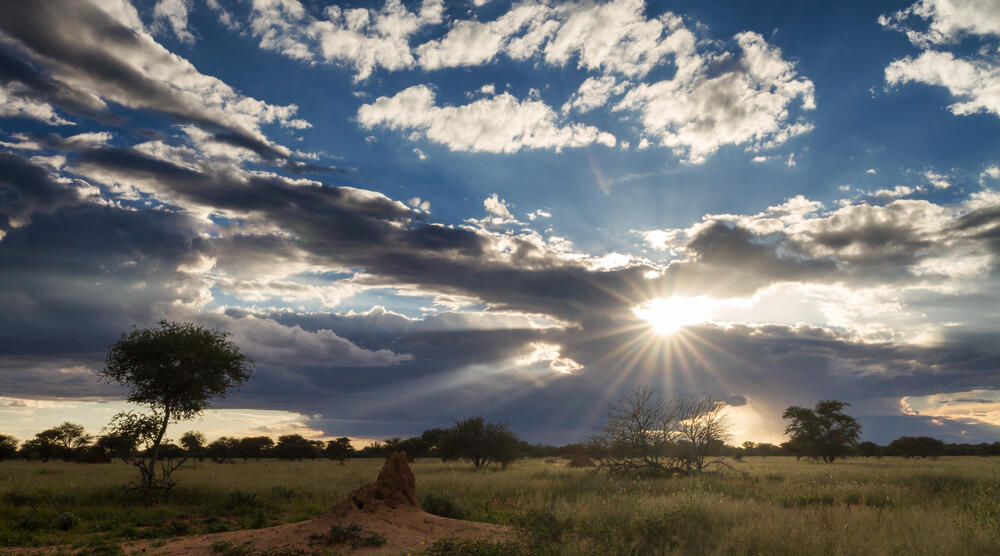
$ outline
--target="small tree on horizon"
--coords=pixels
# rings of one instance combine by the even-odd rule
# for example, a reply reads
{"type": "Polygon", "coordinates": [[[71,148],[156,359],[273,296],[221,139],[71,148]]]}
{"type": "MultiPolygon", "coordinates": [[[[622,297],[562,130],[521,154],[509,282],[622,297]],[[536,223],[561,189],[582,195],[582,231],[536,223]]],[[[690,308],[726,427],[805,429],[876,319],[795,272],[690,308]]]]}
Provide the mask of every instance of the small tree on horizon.
{"type": "Polygon", "coordinates": [[[519,457],[520,440],[508,427],[507,423],[485,421],[481,415],[457,422],[452,428],[442,432],[439,441],[439,449],[444,459],[463,459],[471,462],[477,470],[493,463],[505,468],[519,457]]]}
{"type": "Polygon", "coordinates": [[[22,450],[27,457],[40,459],[46,461],[53,459],[59,459],[70,460],[91,444],[93,437],[87,434],[83,426],[67,421],[58,426],[38,432],[34,438],[25,442],[22,450]]]}
{"type": "Polygon", "coordinates": [[[181,465],[175,462],[168,465],[161,462],[161,447],[169,424],[193,418],[209,407],[213,398],[224,397],[251,377],[252,363],[229,338],[229,334],[216,329],[208,329],[193,323],[179,323],[160,321],[159,328],[137,329],[121,335],[118,341],[110,346],[105,367],[97,372],[100,378],[126,386],[130,392],[127,401],[149,406],[149,413],[124,412],[115,416],[108,428],[110,433],[131,440],[134,448],[145,448],[134,452],[131,458],[140,471],[140,481],[136,487],[147,493],[151,489],[170,489],[175,484],[169,475],[181,465]]]}
{"type": "Polygon", "coordinates": [[[814,409],[792,406],[785,410],[781,417],[792,421],[787,425],[785,433],[791,437],[786,446],[793,452],[813,458],[820,458],[830,464],[837,458],[848,454],[857,442],[861,431],[861,425],[852,417],[842,412],[850,403],[837,400],[824,400],[817,403],[814,409]]]}
{"type": "Polygon", "coordinates": [[[196,431],[188,431],[181,436],[180,441],[180,445],[185,451],[188,457],[194,457],[200,460],[204,457],[204,453],[206,442],[206,438],[203,433],[196,431]]]}
{"type": "Polygon", "coordinates": [[[329,459],[338,461],[342,464],[345,464],[346,459],[353,453],[353,448],[348,437],[341,437],[327,442],[324,450],[324,455],[329,459]]]}
{"type": "Polygon", "coordinates": [[[10,435],[0,434],[0,461],[17,458],[18,453],[18,443],[16,438],[10,435]]]}

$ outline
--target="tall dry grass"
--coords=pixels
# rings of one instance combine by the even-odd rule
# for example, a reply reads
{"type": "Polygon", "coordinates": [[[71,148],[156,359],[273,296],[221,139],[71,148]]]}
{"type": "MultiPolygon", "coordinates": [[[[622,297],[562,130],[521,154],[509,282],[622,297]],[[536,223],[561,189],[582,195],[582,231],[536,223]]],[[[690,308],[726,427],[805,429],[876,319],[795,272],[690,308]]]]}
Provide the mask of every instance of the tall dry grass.
{"type": "MultiPolygon", "coordinates": [[[[1000,554],[1000,458],[942,458],[938,460],[848,459],[830,465],[777,457],[764,459],[753,457],[733,464],[753,479],[732,472],[688,478],[619,478],[567,466],[567,462],[523,461],[504,471],[475,471],[469,465],[428,460],[413,464],[419,496],[428,509],[452,517],[515,525],[527,532],[523,554],[1000,554]]],[[[381,462],[354,459],[345,465],[327,461],[283,462],[268,461],[231,464],[200,463],[178,473],[179,485],[171,497],[152,504],[128,495],[120,489],[135,473],[128,466],[25,462],[0,462],[0,546],[78,543],[183,534],[270,525],[320,516],[349,491],[374,478],[381,462]]],[[[490,553],[487,546],[466,546],[459,551],[490,553]]]]}

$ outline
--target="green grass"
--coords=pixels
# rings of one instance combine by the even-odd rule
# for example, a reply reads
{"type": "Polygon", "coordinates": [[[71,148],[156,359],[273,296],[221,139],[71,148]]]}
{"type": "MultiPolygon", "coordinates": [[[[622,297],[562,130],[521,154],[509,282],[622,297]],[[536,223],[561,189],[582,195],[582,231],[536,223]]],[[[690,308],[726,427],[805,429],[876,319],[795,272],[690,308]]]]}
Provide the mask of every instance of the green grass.
{"type": "MultiPolygon", "coordinates": [[[[527,533],[520,549],[525,554],[1000,554],[1000,458],[944,458],[934,461],[888,458],[843,460],[831,465],[781,458],[751,458],[734,465],[754,478],[748,481],[733,473],[664,480],[616,478],[537,460],[523,461],[504,471],[477,471],[466,465],[425,460],[414,464],[419,498],[429,509],[448,516],[511,525],[527,533]]],[[[178,472],[179,484],[170,497],[150,503],[125,492],[120,487],[132,478],[133,469],[122,464],[101,465],[25,462],[0,462],[0,546],[33,546],[59,543],[93,547],[119,540],[162,537],[267,526],[321,516],[349,491],[374,478],[381,462],[354,460],[345,465],[334,462],[254,462],[222,465],[206,462],[178,472]]],[[[506,544],[445,540],[430,547],[433,554],[509,554],[515,549],[506,544]]]]}

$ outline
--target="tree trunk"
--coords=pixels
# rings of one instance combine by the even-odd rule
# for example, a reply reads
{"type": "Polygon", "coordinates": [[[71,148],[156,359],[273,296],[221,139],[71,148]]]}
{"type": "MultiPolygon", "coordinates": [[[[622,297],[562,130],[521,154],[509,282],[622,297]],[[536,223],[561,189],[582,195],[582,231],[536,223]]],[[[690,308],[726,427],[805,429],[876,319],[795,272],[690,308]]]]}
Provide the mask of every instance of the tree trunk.
{"type": "Polygon", "coordinates": [[[150,461],[148,469],[143,474],[143,488],[146,492],[153,487],[156,480],[156,467],[159,460],[159,451],[161,442],[164,436],[169,422],[170,412],[169,405],[165,405],[164,412],[163,423],[151,449],[150,461]]]}

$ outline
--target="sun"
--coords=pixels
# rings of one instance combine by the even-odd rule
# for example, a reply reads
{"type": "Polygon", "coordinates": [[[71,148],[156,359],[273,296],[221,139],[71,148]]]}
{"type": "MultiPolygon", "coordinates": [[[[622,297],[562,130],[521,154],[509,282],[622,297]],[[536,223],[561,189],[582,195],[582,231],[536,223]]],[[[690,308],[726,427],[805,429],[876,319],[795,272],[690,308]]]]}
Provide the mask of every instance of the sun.
{"type": "Polygon", "coordinates": [[[708,300],[701,298],[690,298],[672,297],[670,298],[658,298],[650,300],[632,309],[635,315],[650,324],[654,331],[664,335],[673,333],[682,327],[707,321],[708,300]]]}

